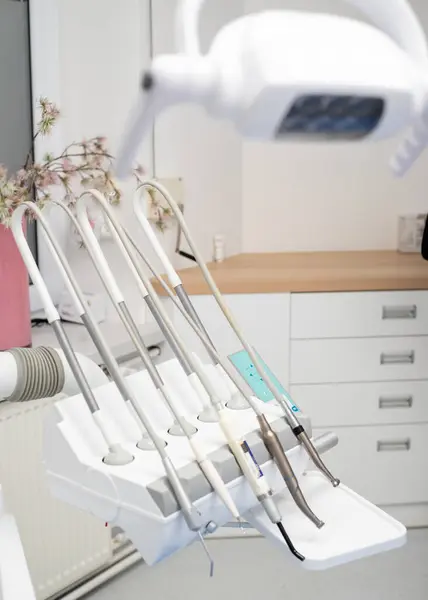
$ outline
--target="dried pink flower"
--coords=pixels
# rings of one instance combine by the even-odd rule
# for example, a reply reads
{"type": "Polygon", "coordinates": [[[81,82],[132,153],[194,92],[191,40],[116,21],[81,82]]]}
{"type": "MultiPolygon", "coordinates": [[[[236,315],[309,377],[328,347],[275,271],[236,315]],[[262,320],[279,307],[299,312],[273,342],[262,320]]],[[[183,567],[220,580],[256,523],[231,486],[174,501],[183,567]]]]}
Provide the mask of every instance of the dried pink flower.
{"type": "Polygon", "coordinates": [[[28,181],[30,177],[30,175],[28,171],[24,169],[20,169],[16,174],[14,179],[15,179],[17,185],[21,187],[28,185],[28,181]]]}
{"type": "Polygon", "coordinates": [[[45,174],[44,180],[45,184],[45,188],[46,187],[53,185],[57,185],[61,182],[60,181],[58,174],[54,172],[48,170],[45,174]]]}
{"type": "Polygon", "coordinates": [[[62,167],[64,172],[66,173],[70,173],[75,171],[75,167],[70,159],[66,158],[65,158],[62,163],[62,167]]]}
{"type": "MultiPolygon", "coordinates": [[[[75,204],[80,188],[95,188],[101,191],[111,203],[118,203],[121,197],[121,193],[115,185],[110,171],[112,167],[112,158],[108,152],[106,137],[98,136],[87,140],[70,143],[59,156],[46,152],[40,163],[33,163],[33,157],[30,149],[24,163],[24,167],[14,174],[8,174],[6,167],[0,164],[0,223],[9,225],[12,211],[23,202],[32,197],[34,187],[37,193],[37,203],[42,209],[51,199],[50,186],[61,185],[64,193],[64,201],[70,205],[75,204]],[[74,186],[78,181],[81,185],[74,186]]],[[[50,133],[60,115],[58,107],[46,98],[40,98],[39,102],[40,110],[40,116],[35,135],[45,135],[50,133]]],[[[143,167],[138,166],[135,172],[142,176],[145,172],[143,167]]],[[[91,219],[91,225],[96,228],[97,222],[96,217],[91,219]]]]}

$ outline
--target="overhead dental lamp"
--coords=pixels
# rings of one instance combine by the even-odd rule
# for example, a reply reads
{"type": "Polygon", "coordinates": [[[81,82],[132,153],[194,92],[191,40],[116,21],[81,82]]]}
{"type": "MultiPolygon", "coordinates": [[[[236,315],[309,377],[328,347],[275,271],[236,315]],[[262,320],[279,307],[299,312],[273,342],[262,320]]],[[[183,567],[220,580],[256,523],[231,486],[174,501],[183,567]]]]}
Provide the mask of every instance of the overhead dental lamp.
{"type": "Polygon", "coordinates": [[[223,27],[216,36],[207,55],[201,53],[197,26],[204,0],[183,0],[179,6],[177,20],[178,54],[157,56],[143,76],[140,100],[131,118],[116,167],[118,178],[124,178],[129,174],[139,146],[157,115],[174,105],[192,103],[204,106],[212,117],[231,121],[242,136],[251,139],[268,141],[305,140],[379,140],[393,136],[409,125],[414,128],[391,161],[395,174],[402,175],[409,169],[428,143],[428,45],[423,29],[407,0],[345,0],[361,10],[376,26],[339,16],[291,11],[266,11],[241,17],[223,27]]]}

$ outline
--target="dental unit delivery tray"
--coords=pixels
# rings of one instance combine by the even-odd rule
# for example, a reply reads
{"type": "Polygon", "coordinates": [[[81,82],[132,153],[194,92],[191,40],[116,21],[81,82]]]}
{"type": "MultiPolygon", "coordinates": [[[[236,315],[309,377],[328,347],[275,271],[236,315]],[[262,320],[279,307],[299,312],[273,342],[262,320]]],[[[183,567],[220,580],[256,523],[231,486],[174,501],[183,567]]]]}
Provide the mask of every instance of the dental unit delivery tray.
{"type": "MultiPolygon", "coordinates": [[[[138,449],[136,445],[141,438],[141,432],[112,382],[93,390],[101,409],[109,419],[116,438],[135,458],[130,464],[111,466],[102,461],[108,451],[81,394],[57,402],[47,418],[44,439],[44,459],[50,488],[56,497],[93,514],[105,522],[121,527],[150,566],[196,540],[198,535],[188,528],[167,479],[158,454],[154,451],[138,449]]],[[[402,546],[406,540],[405,527],[342,484],[335,489],[319,472],[308,471],[309,459],[282,417],[283,413],[275,404],[264,405],[264,411],[283,445],[307,498],[326,524],[320,531],[298,510],[259,436],[255,413],[251,410],[229,410],[237,434],[248,441],[272,488],[282,510],[285,526],[306,559],[301,565],[306,569],[320,570],[402,546]]],[[[221,527],[230,521],[230,514],[211,488],[195,460],[186,437],[168,434],[172,422],[146,373],[141,371],[126,378],[156,425],[158,432],[167,444],[168,455],[172,457],[189,496],[207,524],[214,522],[221,527]]],[[[188,386],[187,419],[198,430],[195,436],[202,437],[209,456],[221,475],[243,518],[284,551],[285,555],[294,560],[287,547],[265,515],[225,442],[218,424],[201,422],[198,418],[200,411],[193,390],[188,386]]],[[[331,433],[314,440],[319,452],[324,452],[337,444],[337,438],[331,433]]],[[[175,359],[163,364],[165,374],[170,370],[174,377],[179,377],[175,359]]],[[[301,423],[310,432],[310,419],[299,412],[301,423]]],[[[185,378],[179,382],[180,390],[185,390],[188,383],[185,378]]]]}

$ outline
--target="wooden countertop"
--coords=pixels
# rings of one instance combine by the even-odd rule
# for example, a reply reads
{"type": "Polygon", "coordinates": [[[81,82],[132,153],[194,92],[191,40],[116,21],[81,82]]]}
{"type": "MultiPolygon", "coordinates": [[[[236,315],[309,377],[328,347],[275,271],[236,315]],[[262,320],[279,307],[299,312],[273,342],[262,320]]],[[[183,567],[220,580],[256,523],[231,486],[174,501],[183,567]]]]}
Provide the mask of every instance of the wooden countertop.
{"type": "MultiPolygon", "coordinates": [[[[329,292],[399,290],[428,290],[428,264],[418,254],[401,254],[394,251],[367,251],[361,252],[276,253],[258,254],[242,254],[231,257],[219,264],[209,263],[209,269],[223,294],[276,293],[295,292],[329,292]]],[[[192,267],[178,272],[188,293],[194,295],[201,295],[209,293],[208,288],[198,268],[192,267]]],[[[163,292],[160,286],[154,285],[159,293],[163,292]]]]}

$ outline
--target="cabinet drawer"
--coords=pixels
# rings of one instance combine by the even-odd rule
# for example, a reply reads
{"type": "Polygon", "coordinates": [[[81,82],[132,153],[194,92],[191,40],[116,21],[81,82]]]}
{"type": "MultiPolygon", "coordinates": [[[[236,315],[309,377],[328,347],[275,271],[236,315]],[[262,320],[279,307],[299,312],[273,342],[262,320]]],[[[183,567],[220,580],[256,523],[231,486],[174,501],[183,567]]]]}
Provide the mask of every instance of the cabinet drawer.
{"type": "Polygon", "coordinates": [[[299,294],[293,294],[291,301],[291,337],[295,339],[380,336],[421,335],[428,334],[428,292],[423,291],[367,292],[343,293],[299,294]]]}
{"type": "Polygon", "coordinates": [[[428,379],[428,337],[413,337],[356,339],[315,340],[295,340],[291,342],[291,351],[290,384],[297,384],[336,383],[405,380],[421,380],[428,379]]]}
{"type": "MultiPolygon", "coordinates": [[[[339,438],[339,445],[325,456],[327,465],[342,482],[375,504],[381,505],[423,503],[428,501],[428,425],[402,425],[394,426],[340,428],[334,429],[339,438]]],[[[314,430],[314,435],[327,432],[325,429],[314,430]]]]}
{"type": "Polygon", "coordinates": [[[311,418],[313,427],[324,427],[399,424],[428,422],[428,381],[408,381],[404,382],[389,382],[358,384],[296,385],[291,387],[290,392],[294,401],[301,410],[311,418]]]}

